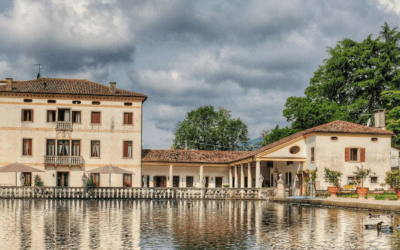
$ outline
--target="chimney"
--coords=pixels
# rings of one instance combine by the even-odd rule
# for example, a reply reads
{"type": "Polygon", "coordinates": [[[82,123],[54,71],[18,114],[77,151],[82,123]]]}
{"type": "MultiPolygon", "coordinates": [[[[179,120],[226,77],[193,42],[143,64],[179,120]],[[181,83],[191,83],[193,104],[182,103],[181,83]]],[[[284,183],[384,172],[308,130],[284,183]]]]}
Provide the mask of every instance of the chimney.
{"type": "Polygon", "coordinates": [[[380,128],[381,129],[386,130],[385,112],[387,110],[383,109],[376,109],[375,111],[374,109],[375,126],[376,128],[380,128]]]}
{"type": "Polygon", "coordinates": [[[12,84],[13,78],[6,78],[6,91],[11,91],[12,89],[12,84]]]}
{"type": "Polygon", "coordinates": [[[116,93],[116,82],[110,82],[110,87],[109,91],[110,89],[110,94],[113,95],[117,94],[116,93]]]}

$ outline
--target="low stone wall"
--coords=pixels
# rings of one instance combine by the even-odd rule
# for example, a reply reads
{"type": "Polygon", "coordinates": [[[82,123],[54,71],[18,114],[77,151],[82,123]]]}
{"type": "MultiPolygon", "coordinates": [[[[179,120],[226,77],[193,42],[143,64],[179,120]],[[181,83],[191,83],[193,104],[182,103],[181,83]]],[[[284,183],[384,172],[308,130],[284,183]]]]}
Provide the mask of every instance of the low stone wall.
{"type": "MultiPolygon", "coordinates": [[[[385,201],[385,202],[377,200],[371,201],[365,201],[365,202],[352,199],[349,201],[341,201],[338,199],[301,199],[283,198],[279,198],[273,197],[275,198],[270,198],[270,201],[277,202],[281,202],[295,204],[302,204],[322,206],[329,206],[347,208],[369,209],[374,210],[393,211],[400,212],[400,201],[385,201]]],[[[341,198],[344,199],[346,198],[341,198]]]]}
{"type": "Polygon", "coordinates": [[[276,196],[276,189],[272,188],[187,188],[134,188],[130,187],[126,188],[106,188],[102,187],[88,188],[60,187],[0,187],[0,198],[5,199],[33,199],[37,198],[44,199],[268,199],[276,196]]]}

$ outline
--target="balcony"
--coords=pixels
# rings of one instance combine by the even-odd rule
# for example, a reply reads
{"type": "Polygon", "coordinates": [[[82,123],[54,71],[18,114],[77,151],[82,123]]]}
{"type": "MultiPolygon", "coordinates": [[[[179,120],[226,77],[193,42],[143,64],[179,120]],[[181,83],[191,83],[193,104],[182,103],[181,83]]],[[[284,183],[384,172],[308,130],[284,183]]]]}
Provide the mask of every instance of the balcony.
{"type": "Polygon", "coordinates": [[[72,123],[68,121],[69,122],[61,121],[57,121],[56,126],[56,130],[59,131],[72,131],[72,123]]]}
{"type": "Polygon", "coordinates": [[[83,157],[81,156],[44,156],[44,159],[45,165],[52,165],[56,166],[61,165],[69,165],[67,166],[77,165],[82,166],[83,164],[83,157]]]}

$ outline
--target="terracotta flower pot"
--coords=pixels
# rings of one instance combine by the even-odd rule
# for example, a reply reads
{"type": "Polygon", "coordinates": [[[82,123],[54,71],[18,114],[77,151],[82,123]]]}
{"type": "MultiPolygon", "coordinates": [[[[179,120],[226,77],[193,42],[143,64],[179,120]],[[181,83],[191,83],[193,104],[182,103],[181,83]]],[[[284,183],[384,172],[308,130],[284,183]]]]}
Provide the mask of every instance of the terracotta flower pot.
{"type": "Polygon", "coordinates": [[[394,190],[396,195],[400,201],[400,188],[395,188],[394,190]]]}
{"type": "Polygon", "coordinates": [[[359,196],[359,198],[363,198],[364,197],[368,194],[369,188],[363,187],[357,187],[356,189],[357,193],[359,196]]]}
{"type": "Polygon", "coordinates": [[[336,196],[338,191],[339,191],[340,188],[338,187],[328,187],[328,190],[331,195],[331,196],[335,197],[336,196]]]}

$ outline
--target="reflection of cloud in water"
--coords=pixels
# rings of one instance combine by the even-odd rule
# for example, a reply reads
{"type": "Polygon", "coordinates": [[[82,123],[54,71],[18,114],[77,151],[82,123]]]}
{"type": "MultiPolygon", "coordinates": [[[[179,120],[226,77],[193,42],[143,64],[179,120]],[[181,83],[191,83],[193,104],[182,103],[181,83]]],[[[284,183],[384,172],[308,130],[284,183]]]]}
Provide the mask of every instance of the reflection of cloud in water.
{"type": "MultiPolygon", "coordinates": [[[[376,223],[374,219],[369,219],[368,211],[339,209],[307,206],[294,206],[263,201],[193,200],[98,200],[91,201],[67,200],[0,200],[0,231],[0,248],[11,249],[31,248],[36,249],[74,248],[79,249],[124,249],[147,248],[155,249],[166,248],[236,248],[293,249],[304,248],[308,249],[343,248],[367,249],[371,248],[384,249],[397,248],[400,244],[400,236],[398,232],[377,234],[377,230],[364,230],[364,224],[376,223]]],[[[393,219],[388,217],[386,224],[396,225],[400,223],[400,217],[396,214],[393,219]]]]}

